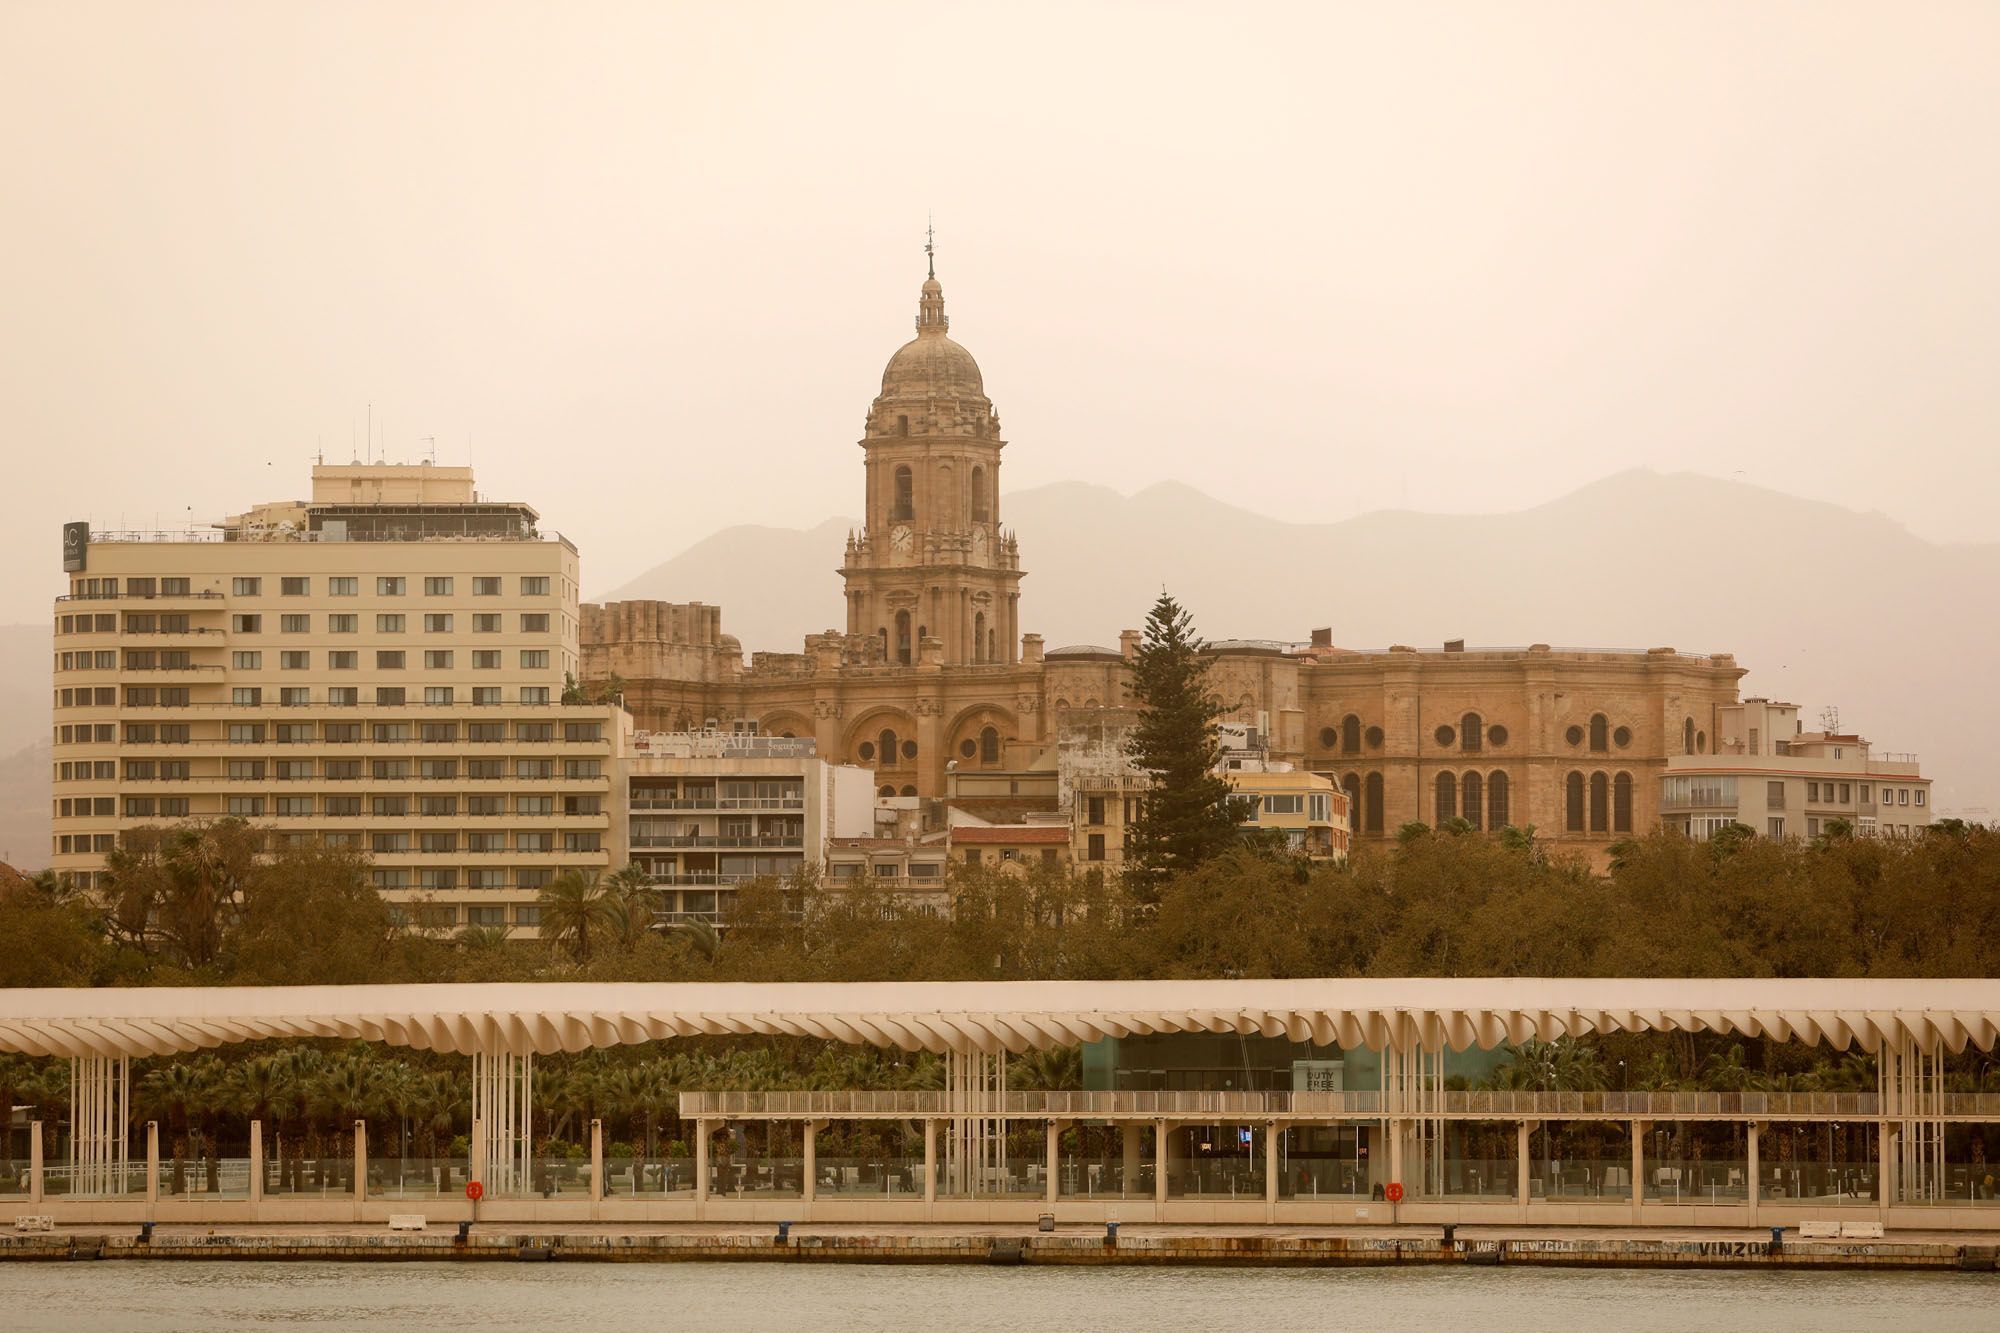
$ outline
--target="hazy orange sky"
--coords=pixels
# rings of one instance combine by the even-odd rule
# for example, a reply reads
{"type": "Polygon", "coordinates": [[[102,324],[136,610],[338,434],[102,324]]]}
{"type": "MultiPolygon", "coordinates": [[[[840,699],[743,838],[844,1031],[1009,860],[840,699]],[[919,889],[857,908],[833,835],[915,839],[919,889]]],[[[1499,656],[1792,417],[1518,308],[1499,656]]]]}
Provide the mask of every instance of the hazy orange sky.
{"type": "Polygon", "coordinates": [[[1169,477],[1280,518],[1336,518],[1376,508],[1515,509],[1629,465],[1694,469],[1889,513],[1935,540],[1992,540],[2000,393],[2000,7],[1992,4],[1105,5],[103,4],[0,3],[0,414],[10,466],[0,560],[31,573],[0,590],[0,621],[42,621],[59,580],[58,525],[208,521],[255,501],[302,495],[310,457],[348,458],[371,404],[391,456],[475,463],[487,494],[529,500],[581,544],[592,594],[729,523],[805,524],[858,509],[860,424],[886,357],[911,331],[926,211],[934,211],[953,332],[978,355],[1010,441],[1008,486],[1078,478],[1129,490],[1169,477]]]}

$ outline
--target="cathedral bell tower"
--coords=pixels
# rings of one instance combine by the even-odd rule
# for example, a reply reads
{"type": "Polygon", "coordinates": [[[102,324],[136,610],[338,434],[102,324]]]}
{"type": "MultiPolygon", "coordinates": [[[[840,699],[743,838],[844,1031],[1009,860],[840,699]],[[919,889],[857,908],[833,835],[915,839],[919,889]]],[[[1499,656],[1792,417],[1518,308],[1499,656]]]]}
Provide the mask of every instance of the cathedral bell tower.
{"type": "Polygon", "coordinates": [[[948,320],[933,261],[921,291],[915,336],[888,361],[861,440],[866,470],[865,528],[848,539],[843,566],[849,637],[874,637],[883,660],[894,665],[915,665],[924,639],[940,640],[945,665],[1009,665],[1019,652],[1018,587],[1021,575],[1016,541],[999,524],[1000,425],[971,353],[947,336],[948,320]]]}

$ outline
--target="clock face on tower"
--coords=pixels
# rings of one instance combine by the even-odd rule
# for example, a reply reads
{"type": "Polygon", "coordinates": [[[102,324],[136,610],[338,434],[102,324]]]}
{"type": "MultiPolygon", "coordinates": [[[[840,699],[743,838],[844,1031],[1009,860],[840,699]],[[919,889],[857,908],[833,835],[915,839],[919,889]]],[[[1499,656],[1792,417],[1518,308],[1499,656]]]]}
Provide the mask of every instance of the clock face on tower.
{"type": "Polygon", "coordinates": [[[897,554],[909,554],[913,545],[913,535],[911,529],[904,525],[898,525],[891,530],[890,537],[891,550],[897,554]]]}

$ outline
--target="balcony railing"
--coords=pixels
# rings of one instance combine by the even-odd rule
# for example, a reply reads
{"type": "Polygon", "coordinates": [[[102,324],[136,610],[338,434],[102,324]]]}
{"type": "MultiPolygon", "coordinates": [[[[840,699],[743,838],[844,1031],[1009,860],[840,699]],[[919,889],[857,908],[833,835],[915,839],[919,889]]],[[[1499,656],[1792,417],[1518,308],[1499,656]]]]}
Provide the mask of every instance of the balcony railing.
{"type": "Polygon", "coordinates": [[[778,798],[727,798],[709,797],[645,799],[635,794],[632,798],[629,809],[634,813],[665,811],[763,810],[776,811],[803,811],[805,804],[803,796],[778,798]]]}
{"type": "MultiPolygon", "coordinates": [[[[853,1091],[815,1092],[682,1092],[680,1116],[731,1116],[872,1118],[980,1113],[1025,1118],[1152,1118],[1193,1119],[1221,1117],[1378,1118],[1389,1113],[1382,1092],[1126,1091],[1009,1092],[981,1103],[964,1102],[955,1109],[946,1091],[853,1091]]],[[[1584,1092],[1466,1091],[1443,1093],[1426,1113],[1457,1119],[1716,1119],[1845,1121],[1875,1119],[1882,1113],[1876,1093],[1818,1092],[1584,1092]]],[[[2000,1121],[2000,1093],[1950,1093],[1942,1097],[1943,1119],[2000,1121]]]]}
{"type": "Polygon", "coordinates": [[[630,845],[635,849],[707,848],[762,848],[803,849],[804,843],[803,835],[655,835],[633,834],[630,845]]]}

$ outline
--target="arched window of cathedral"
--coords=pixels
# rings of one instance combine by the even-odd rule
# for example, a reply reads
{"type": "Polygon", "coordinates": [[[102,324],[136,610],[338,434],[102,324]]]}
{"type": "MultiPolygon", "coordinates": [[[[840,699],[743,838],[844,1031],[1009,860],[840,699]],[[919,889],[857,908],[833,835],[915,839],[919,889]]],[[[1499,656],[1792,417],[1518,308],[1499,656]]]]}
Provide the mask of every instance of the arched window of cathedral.
{"type": "Polygon", "coordinates": [[[1366,743],[1371,748],[1380,748],[1384,742],[1384,732],[1380,726],[1371,726],[1366,729],[1366,743]]]}
{"type": "Polygon", "coordinates": [[[985,764],[997,764],[1000,758],[999,739],[997,730],[990,725],[982,729],[979,738],[980,761],[985,764]]]}
{"type": "Polygon", "coordinates": [[[1505,725],[1495,724],[1488,728],[1487,737],[1489,743],[1494,749],[1504,747],[1507,742],[1509,733],[1505,725]]]}
{"type": "Polygon", "coordinates": [[[876,748],[873,742],[864,740],[858,744],[856,752],[859,759],[866,761],[872,761],[876,753],[876,748]]]}
{"type": "Polygon", "coordinates": [[[893,766],[897,759],[898,739],[894,730],[884,728],[878,736],[878,751],[883,766],[893,766]]]}
{"type": "Polygon", "coordinates": [[[1455,736],[1454,729],[1448,724],[1437,726],[1434,733],[1434,737],[1438,745],[1442,747],[1450,747],[1453,743],[1455,736]]]}
{"type": "Polygon", "coordinates": [[[1476,828],[1482,828],[1484,798],[1482,775],[1475,771],[1467,771],[1461,779],[1461,807],[1464,818],[1476,828]]]}
{"type": "Polygon", "coordinates": [[[1581,745],[1585,735],[1583,728],[1572,724],[1566,729],[1565,736],[1567,743],[1573,747],[1581,745]]]}
{"type": "Polygon", "coordinates": [[[898,420],[898,435],[905,437],[909,436],[909,419],[907,415],[899,415],[898,420]]]}
{"type": "Polygon", "coordinates": [[[1435,799],[1434,822],[1439,826],[1456,817],[1457,785],[1456,777],[1449,773],[1438,773],[1435,782],[1435,799]]]}
{"type": "Polygon", "coordinates": [[[1321,749],[1334,750],[1339,746],[1339,733],[1333,727],[1324,727],[1318,732],[1321,749]]]}
{"type": "Polygon", "coordinates": [[[908,665],[912,662],[911,621],[909,612],[899,610],[896,614],[896,661],[903,665],[908,665]]]}
{"type": "Polygon", "coordinates": [[[1378,835],[1384,831],[1385,815],[1383,807],[1383,776],[1379,772],[1368,774],[1364,782],[1365,814],[1366,832],[1378,835]]]}
{"type": "Polygon", "coordinates": [[[1583,774],[1572,770],[1567,776],[1565,782],[1566,828],[1567,832],[1580,833],[1585,831],[1585,784],[1583,774]]]}
{"type": "Polygon", "coordinates": [[[985,660],[986,633],[985,626],[985,616],[983,612],[975,613],[974,621],[972,649],[974,662],[980,662],[985,660]]]}
{"type": "Polygon", "coordinates": [[[1592,752],[1600,752],[1608,749],[1608,722],[1606,716],[1600,713],[1592,715],[1589,725],[1589,745],[1592,752]]]}
{"type": "Polygon", "coordinates": [[[881,627],[878,632],[881,648],[883,661],[889,661],[889,630],[885,627],[881,627]]]}
{"type": "Polygon", "coordinates": [[[1633,803],[1634,789],[1632,775],[1623,771],[1616,776],[1613,786],[1613,832],[1630,833],[1633,827],[1633,803]]]}
{"type": "Polygon", "coordinates": [[[1692,755],[1695,751],[1695,740],[1696,732],[1694,720],[1691,716],[1684,721],[1683,736],[1683,752],[1692,755]]]}
{"type": "Polygon", "coordinates": [[[1349,809],[1348,813],[1350,830],[1356,831],[1360,830],[1362,818],[1361,795],[1361,782],[1358,774],[1350,772],[1343,777],[1341,784],[1348,800],[1349,809]]]}
{"type": "Polygon", "coordinates": [[[971,504],[971,517],[976,522],[988,521],[990,514],[990,506],[987,495],[984,467],[973,466],[970,476],[971,504]]]}
{"type": "Polygon", "coordinates": [[[997,651],[997,631],[989,628],[987,637],[986,652],[988,662],[999,662],[997,651]]]}
{"type": "Polygon", "coordinates": [[[1697,731],[1695,738],[1695,753],[1706,753],[1706,738],[1705,731],[1697,731]]]}
{"type": "Polygon", "coordinates": [[[978,745],[975,740],[968,738],[961,742],[960,749],[961,756],[969,759],[975,757],[978,752],[978,745]]]}
{"type": "Polygon", "coordinates": [[[928,637],[927,627],[919,624],[916,634],[916,639],[919,646],[924,638],[928,637]]]}
{"type": "Polygon", "coordinates": [[[1463,715],[1460,725],[1460,736],[1462,751],[1469,753],[1475,753],[1481,751],[1484,731],[1482,719],[1477,713],[1469,712],[1463,715]]]}
{"type": "Polygon", "coordinates": [[[914,518],[913,477],[911,467],[904,465],[896,468],[894,475],[894,498],[891,518],[897,520],[910,520],[914,518]]]}
{"type": "Polygon", "coordinates": [[[895,789],[893,785],[884,785],[879,790],[878,795],[885,798],[893,797],[895,794],[895,789]]]}
{"type": "Polygon", "coordinates": [[[1590,780],[1590,831],[1594,833],[1609,832],[1609,781],[1606,774],[1600,771],[1592,774],[1590,780]]]}
{"type": "Polygon", "coordinates": [[[1632,740],[1632,732],[1628,727],[1620,726],[1614,730],[1612,737],[1613,743],[1619,748],[1627,748],[1632,740]]]}
{"type": "Polygon", "coordinates": [[[1488,828],[1496,831],[1507,827],[1510,820],[1508,775],[1503,771],[1494,771],[1487,779],[1488,828]]]}
{"type": "Polygon", "coordinates": [[[912,785],[906,785],[901,790],[901,795],[905,797],[914,797],[918,794],[916,788],[912,785]]]}
{"type": "Polygon", "coordinates": [[[1350,714],[1343,718],[1341,725],[1341,746],[1343,753],[1352,754],[1359,753],[1361,748],[1361,722],[1357,715],[1350,714]]]}
{"type": "Polygon", "coordinates": [[[901,747],[901,755],[906,760],[914,760],[918,753],[918,746],[915,740],[903,740],[901,747]]]}

